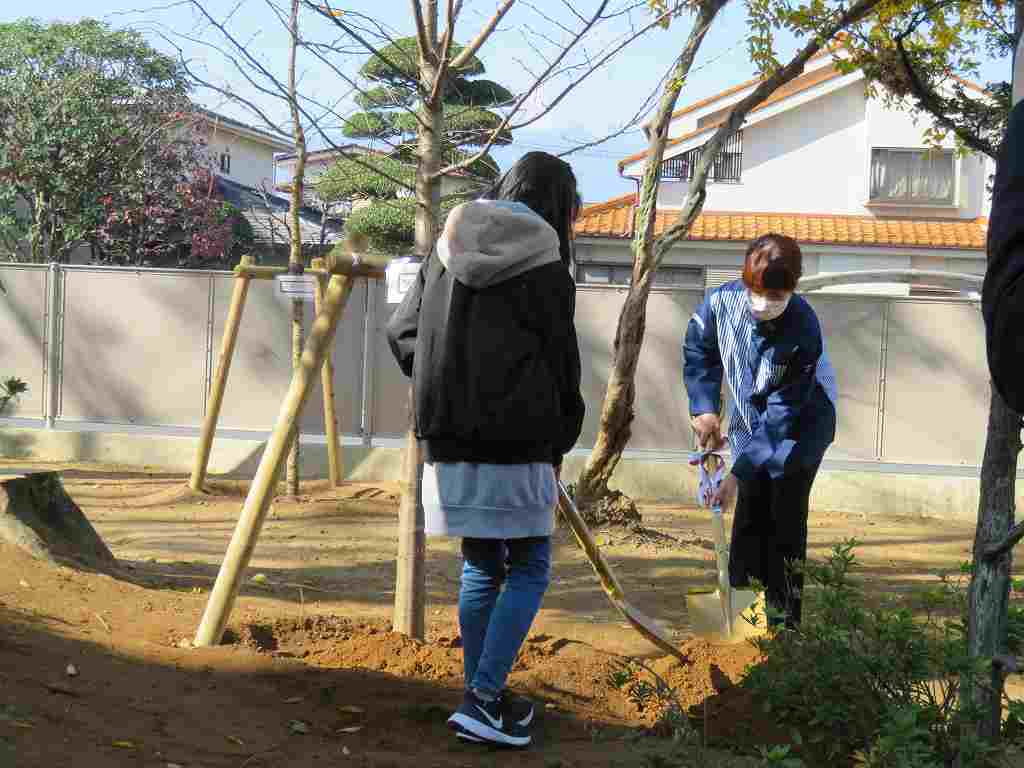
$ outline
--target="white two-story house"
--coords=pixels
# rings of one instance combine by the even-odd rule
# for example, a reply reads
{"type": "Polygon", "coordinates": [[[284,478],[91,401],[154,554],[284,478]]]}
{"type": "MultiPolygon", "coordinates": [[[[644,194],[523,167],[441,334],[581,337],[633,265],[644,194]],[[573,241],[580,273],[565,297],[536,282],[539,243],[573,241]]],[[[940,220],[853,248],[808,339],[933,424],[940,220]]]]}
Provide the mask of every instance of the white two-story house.
{"type": "MultiPolygon", "coordinates": [[[[236,205],[249,221],[256,236],[252,255],[266,263],[287,262],[290,236],[286,224],[291,200],[274,185],[278,155],[294,153],[294,143],[274,133],[202,108],[210,169],[218,178],[218,190],[224,199],[236,205]]],[[[340,237],[340,227],[329,222],[325,225],[318,210],[305,208],[300,211],[300,225],[303,242],[310,254],[330,245],[340,237]]]]}
{"type": "Polygon", "coordinates": [[[199,109],[203,118],[211,170],[219,176],[237,184],[257,190],[263,189],[274,190],[275,156],[280,153],[294,151],[294,143],[268,131],[205,109],[199,109]]]}
{"type": "MultiPolygon", "coordinates": [[[[923,269],[984,274],[988,197],[986,186],[995,165],[982,155],[958,156],[951,140],[941,149],[929,148],[924,134],[931,125],[929,117],[885,106],[882,99],[869,93],[863,73],[842,74],[828,54],[811,60],[805,72],[750,112],[742,130],[727,145],[711,172],[704,209],[688,236],[667,257],[655,283],[683,287],[710,287],[739,276],[746,242],[771,230],[795,237],[803,247],[806,274],[883,269],[923,269]]],[[[657,228],[660,232],[681,209],[700,149],[737,103],[761,82],[754,79],[677,110],[672,117],[659,192],[657,228]]],[[[628,284],[636,193],[585,207],[577,226],[577,277],[580,283],[628,284]]],[[[640,183],[647,152],[639,152],[619,162],[620,175],[640,183]]],[[[864,291],[898,294],[927,295],[937,293],[922,286],[865,286],[864,291]]]]}

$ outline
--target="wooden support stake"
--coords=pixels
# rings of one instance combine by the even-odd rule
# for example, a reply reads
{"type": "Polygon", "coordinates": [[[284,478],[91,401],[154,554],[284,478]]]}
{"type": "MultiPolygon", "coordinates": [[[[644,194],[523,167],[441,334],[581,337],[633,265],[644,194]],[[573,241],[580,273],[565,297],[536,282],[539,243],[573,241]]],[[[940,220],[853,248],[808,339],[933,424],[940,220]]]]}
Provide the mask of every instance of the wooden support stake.
{"type": "MultiPolygon", "coordinates": [[[[209,459],[226,388],[228,376],[233,357],[250,281],[250,277],[240,270],[235,276],[232,296],[216,370],[189,485],[190,489],[196,492],[202,492],[206,477],[209,459]]],[[[251,268],[251,257],[246,255],[241,258],[240,266],[244,269],[251,268]]]]}
{"type": "Polygon", "coordinates": [[[325,356],[333,341],[338,323],[351,292],[353,279],[342,276],[335,276],[329,281],[321,313],[316,317],[302,354],[301,365],[294,373],[277,418],[275,426],[259,464],[194,641],[195,646],[212,646],[220,642],[273,496],[274,489],[290,445],[290,440],[298,427],[298,417],[311,390],[315,377],[322,367],[325,356]]]}
{"type": "MultiPolygon", "coordinates": [[[[342,483],[344,476],[343,458],[339,441],[334,384],[333,350],[329,349],[324,360],[321,379],[323,394],[324,415],[330,482],[332,487],[339,487],[342,483]]],[[[318,275],[315,290],[315,313],[320,314],[326,287],[327,277],[318,275]]],[[[324,269],[326,263],[320,258],[314,258],[312,262],[313,269],[324,269]]]]}
{"type": "Polygon", "coordinates": [[[403,492],[399,508],[398,547],[393,626],[394,631],[416,639],[425,639],[425,605],[426,599],[424,514],[421,501],[422,457],[414,427],[408,432],[403,469],[403,492]]]}

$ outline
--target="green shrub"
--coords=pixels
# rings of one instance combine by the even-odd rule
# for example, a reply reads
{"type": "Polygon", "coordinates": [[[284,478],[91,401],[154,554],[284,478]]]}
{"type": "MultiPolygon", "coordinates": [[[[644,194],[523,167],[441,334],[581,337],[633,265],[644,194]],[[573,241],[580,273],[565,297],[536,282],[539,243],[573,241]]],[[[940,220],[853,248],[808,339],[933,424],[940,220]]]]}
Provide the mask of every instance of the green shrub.
{"type": "MultiPolygon", "coordinates": [[[[353,212],[345,221],[345,233],[367,240],[371,249],[378,252],[393,254],[401,254],[410,252],[414,244],[415,219],[417,204],[415,198],[401,198],[389,200],[375,200],[370,204],[353,212]]],[[[444,198],[441,203],[441,226],[452,208],[464,201],[461,197],[444,198]]]]}
{"type": "Polygon", "coordinates": [[[892,600],[874,607],[851,574],[856,565],[854,540],[835,546],[824,563],[807,562],[801,566],[806,580],[804,619],[799,627],[769,635],[755,641],[765,660],[750,669],[742,684],[756,694],[768,716],[802,734],[801,749],[810,764],[856,764],[871,768],[935,768],[952,765],[959,755],[962,766],[986,765],[992,751],[966,738],[972,729],[962,728],[977,717],[977,713],[959,711],[959,694],[961,679],[988,680],[988,663],[971,663],[967,653],[965,625],[965,575],[943,577],[939,586],[920,597],[920,615],[892,600]]]}
{"type": "Polygon", "coordinates": [[[21,395],[28,391],[28,384],[22,380],[15,377],[10,377],[0,382],[0,414],[3,414],[10,402],[17,399],[21,395]]]}

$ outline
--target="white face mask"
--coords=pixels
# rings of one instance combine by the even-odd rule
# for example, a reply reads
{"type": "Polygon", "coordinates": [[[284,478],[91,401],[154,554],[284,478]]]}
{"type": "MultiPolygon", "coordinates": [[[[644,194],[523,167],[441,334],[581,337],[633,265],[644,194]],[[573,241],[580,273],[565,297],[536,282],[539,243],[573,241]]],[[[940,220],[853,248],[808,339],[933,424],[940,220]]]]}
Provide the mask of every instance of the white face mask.
{"type": "Polygon", "coordinates": [[[786,294],[783,299],[770,299],[763,295],[758,295],[748,291],[748,302],[752,316],[759,322],[765,322],[774,320],[783,314],[787,307],[792,294],[786,294]]]}

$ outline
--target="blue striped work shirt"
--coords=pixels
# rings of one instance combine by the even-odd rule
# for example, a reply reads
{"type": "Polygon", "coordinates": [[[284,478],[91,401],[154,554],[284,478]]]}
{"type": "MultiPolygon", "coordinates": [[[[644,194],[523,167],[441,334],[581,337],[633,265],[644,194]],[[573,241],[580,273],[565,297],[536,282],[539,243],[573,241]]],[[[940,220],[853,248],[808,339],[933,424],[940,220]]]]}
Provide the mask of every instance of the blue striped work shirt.
{"type": "Polygon", "coordinates": [[[684,344],[684,378],[692,415],[720,412],[723,377],[733,398],[728,439],[734,460],[732,472],[741,480],[748,480],[763,469],[773,478],[818,464],[835,437],[837,390],[835,373],[825,351],[820,324],[812,306],[797,294],[792,297],[783,315],[771,322],[756,322],[750,311],[747,290],[741,281],[730,282],[710,292],[688,323],[684,344]]]}

